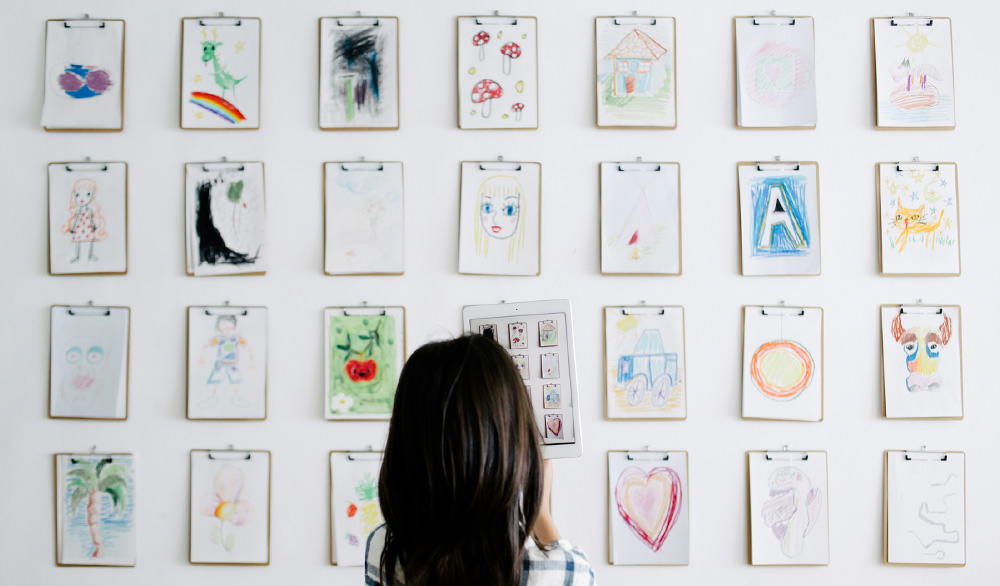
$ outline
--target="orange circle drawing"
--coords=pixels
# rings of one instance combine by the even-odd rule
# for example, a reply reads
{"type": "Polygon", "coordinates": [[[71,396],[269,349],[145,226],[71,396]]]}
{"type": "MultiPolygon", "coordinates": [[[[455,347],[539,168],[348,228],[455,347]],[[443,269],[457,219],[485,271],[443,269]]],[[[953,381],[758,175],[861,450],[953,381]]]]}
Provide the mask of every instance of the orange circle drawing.
{"type": "Polygon", "coordinates": [[[757,388],[768,398],[781,401],[791,400],[798,396],[810,383],[814,366],[812,358],[808,351],[799,344],[791,341],[775,341],[762,344],[753,355],[750,366],[750,375],[757,388]]]}

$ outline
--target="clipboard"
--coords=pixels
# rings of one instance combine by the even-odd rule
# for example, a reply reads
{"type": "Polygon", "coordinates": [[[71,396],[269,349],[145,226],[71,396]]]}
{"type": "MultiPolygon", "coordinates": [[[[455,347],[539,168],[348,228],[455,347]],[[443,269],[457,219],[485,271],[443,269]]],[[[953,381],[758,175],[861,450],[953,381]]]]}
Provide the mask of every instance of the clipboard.
{"type": "MultiPolygon", "coordinates": [[[[394,316],[395,337],[393,341],[395,374],[391,381],[382,381],[383,385],[391,386],[391,394],[394,401],[396,386],[407,356],[406,347],[406,314],[404,306],[370,306],[366,303],[360,306],[350,306],[328,307],[324,309],[324,418],[329,421],[388,421],[391,417],[392,405],[385,413],[367,414],[348,414],[358,396],[347,395],[342,388],[336,396],[344,395],[340,416],[333,413],[335,395],[331,397],[331,372],[333,368],[331,361],[334,349],[345,350],[331,345],[330,318],[336,316],[394,316]]],[[[347,380],[353,382],[363,382],[379,375],[383,368],[376,362],[374,369],[366,363],[375,362],[370,350],[367,358],[360,355],[358,359],[352,360],[345,359],[343,367],[346,371],[347,380]],[[351,362],[357,362],[351,370],[351,362]]],[[[354,347],[348,339],[348,356],[358,352],[352,352],[354,347]]]]}
{"type": "Polygon", "coordinates": [[[399,42],[400,34],[398,17],[390,16],[363,16],[359,14],[354,16],[322,17],[318,18],[318,28],[319,42],[318,77],[320,81],[318,115],[318,126],[320,130],[329,131],[356,130],[398,130],[400,126],[400,91],[399,42]],[[324,57],[324,50],[323,35],[324,25],[341,27],[348,26],[360,26],[364,23],[373,21],[376,27],[383,21],[390,23],[394,31],[394,39],[395,51],[393,52],[395,61],[395,87],[396,99],[395,108],[396,122],[394,126],[376,126],[372,125],[360,126],[346,125],[340,126],[323,124],[323,100],[322,85],[324,81],[324,65],[330,64],[324,57]]]}
{"type": "MultiPolygon", "coordinates": [[[[111,463],[117,458],[127,457],[132,459],[132,482],[128,483],[127,500],[135,502],[135,477],[137,473],[133,453],[96,453],[96,447],[89,452],[85,453],[57,453],[53,455],[54,504],[55,508],[55,562],[57,567],[135,567],[136,563],[137,550],[136,543],[137,539],[136,526],[136,520],[133,519],[132,536],[132,555],[131,563],[62,563],[62,529],[65,522],[62,504],[65,492],[65,486],[60,483],[60,458],[69,457],[74,464],[74,458],[92,458],[99,457],[111,463]]],[[[80,503],[81,507],[85,503],[80,503]]]]}
{"type": "MultiPolygon", "coordinates": [[[[121,45],[120,78],[117,82],[118,86],[119,114],[117,127],[92,127],[88,128],[62,127],[51,127],[43,125],[43,129],[47,132],[122,132],[124,125],[124,118],[125,106],[124,97],[125,75],[125,21],[121,19],[90,18],[88,14],[84,18],[68,19],[47,19],[46,24],[46,56],[44,60],[46,65],[45,78],[46,87],[49,80],[48,48],[49,34],[50,27],[60,23],[67,29],[79,27],[85,27],[91,29],[102,29],[111,33],[114,27],[107,27],[108,23],[121,24],[121,45]]],[[[44,90],[48,99],[47,86],[44,90]]]]}
{"type": "MultiPolygon", "coordinates": [[[[880,304],[880,361],[882,373],[882,414],[885,419],[948,420],[964,420],[964,369],[962,355],[962,342],[961,309],[960,305],[928,305],[919,300],[917,304],[880,304]],[[959,397],[960,411],[958,415],[948,416],[912,416],[898,415],[890,417],[888,413],[886,370],[886,349],[885,312],[888,308],[898,311],[900,316],[911,312],[916,315],[922,315],[933,314],[945,316],[945,310],[954,310],[956,323],[948,325],[949,331],[953,332],[957,327],[957,334],[950,334],[954,339],[944,343],[945,347],[951,343],[956,343],[958,348],[959,384],[959,397]]],[[[918,353],[922,351],[923,342],[917,348],[918,353]]],[[[900,319],[900,328],[904,327],[900,319]]],[[[900,359],[904,358],[901,351],[900,359]]],[[[921,392],[935,392],[926,390],[921,392]]]]}
{"type": "Polygon", "coordinates": [[[600,252],[602,259],[601,275],[628,276],[645,276],[649,275],[672,276],[678,276],[682,274],[683,245],[682,234],[681,189],[681,168],[680,163],[672,162],[645,162],[639,156],[635,162],[607,162],[599,164],[599,217],[601,236],[600,252]],[[669,166],[676,167],[677,178],[677,270],[673,272],[622,272],[605,270],[604,259],[605,232],[603,208],[604,204],[604,185],[605,173],[659,173],[669,166]]]}
{"type": "Polygon", "coordinates": [[[638,565],[689,566],[690,544],[690,477],[688,452],[683,450],[652,450],[647,446],[639,450],[608,450],[608,565],[638,565]],[[654,472],[657,476],[652,486],[670,483],[672,504],[666,506],[662,519],[653,519],[656,532],[651,535],[641,523],[626,518],[631,507],[627,494],[617,494],[620,488],[625,491],[630,484],[644,492],[649,488],[654,472]],[[652,558],[656,553],[671,560],[652,561],[648,560],[614,563],[614,547],[616,516],[630,532],[623,531],[620,524],[618,534],[636,539],[643,557],[652,558]],[[619,454],[624,454],[627,461],[656,467],[648,472],[640,468],[626,476],[627,468],[615,479],[613,460],[620,458],[619,454]],[[657,546],[654,553],[649,553],[653,545],[657,546]]]}
{"type": "Polygon", "coordinates": [[[803,26],[808,23],[812,30],[813,52],[812,72],[807,83],[813,83],[812,93],[814,101],[818,96],[815,87],[815,28],[813,16],[794,16],[778,15],[772,10],[769,15],[733,17],[734,89],[735,93],[734,106],[734,118],[736,128],[743,129],[812,130],[816,129],[816,124],[808,125],[774,126],[749,126],[740,124],[740,65],[738,48],[739,44],[739,29],[738,22],[750,20],[753,26],[803,26]]]}
{"type": "Polygon", "coordinates": [[[901,450],[888,450],[884,451],[883,490],[883,563],[892,566],[952,567],[964,567],[966,563],[966,535],[967,525],[965,451],[926,452],[926,446],[919,451],[901,450]],[[928,480],[921,488],[924,495],[915,494],[912,486],[907,488],[896,486],[891,473],[904,468],[919,467],[912,476],[913,480],[928,480]],[[900,561],[908,557],[902,545],[910,539],[916,539],[922,555],[929,560],[937,558],[943,561],[900,561]],[[925,512],[919,508],[915,511],[906,506],[911,501],[915,502],[922,496],[931,497],[938,506],[925,512]],[[941,515],[946,513],[961,499],[961,521],[958,527],[950,524],[958,520],[953,518],[946,521],[941,515]],[[902,524],[904,533],[893,536],[893,520],[902,524]],[[921,523],[905,524],[905,517],[915,513],[921,523]],[[916,531],[904,529],[912,526],[921,527],[925,530],[918,535],[916,531]],[[929,526],[939,526],[941,533],[931,532],[929,526]],[[907,493],[907,499],[899,498],[903,491],[907,493]],[[935,478],[929,478],[936,470],[940,470],[935,478]],[[961,542],[960,552],[958,547],[955,539],[961,542]],[[927,541],[932,542],[924,548],[927,541]]]}
{"type": "Polygon", "coordinates": [[[130,325],[131,309],[127,306],[94,306],[92,302],[84,306],[56,305],[50,306],[50,340],[49,347],[50,351],[49,368],[49,403],[48,418],[53,419],[84,420],[117,421],[126,421],[128,417],[128,410],[129,400],[128,385],[130,370],[130,344],[131,340],[130,325]],[[113,311],[125,311],[126,335],[123,349],[124,357],[124,371],[121,381],[125,386],[117,392],[124,395],[124,417],[100,417],[69,415],[53,415],[54,405],[53,396],[55,392],[52,374],[54,357],[53,343],[55,334],[54,323],[51,319],[58,310],[65,310],[69,316],[111,316],[113,311]]]}
{"type": "Polygon", "coordinates": [[[190,421],[265,421],[267,417],[267,410],[269,363],[270,353],[268,349],[268,337],[264,341],[264,386],[262,395],[263,403],[263,417],[226,417],[212,418],[191,416],[191,363],[190,359],[192,324],[195,310],[202,310],[207,315],[247,315],[249,310],[265,310],[265,320],[267,320],[267,306],[231,306],[228,301],[222,306],[187,306],[187,329],[185,359],[186,365],[186,375],[185,418],[190,421]]]}
{"type": "MultiPolygon", "coordinates": [[[[213,16],[189,17],[182,17],[181,22],[179,105],[179,128],[197,130],[259,130],[262,116],[261,100],[262,40],[262,22],[260,18],[256,17],[226,16],[221,12],[213,16]],[[214,127],[210,126],[184,126],[183,106],[189,101],[184,96],[185,83],[184,58],[185,54],[184,31],[186,21],[198,21],[198,26],[243,26],[243,21],[253,21],[258,30],[257,81],[257,126],[214,127]]],[[[215,101],[205,106],[207,111],[221,110],[232,113],[233,105],[220,96],[215,96],[226,103],[215,101]],[[208,105],[212,106],[213,110],[208,110],[208,105]]],[[[238,107],[235,112],[239,113],[238,107]]]]}
{"type": "MultiPolygon", "coordinates": [[[[456,17],[456,43],[457,101],[456,118],[457,128],[464,130],[537,130],[540,122],[538,54],[539,50],[537,18],[533,16],[501,15],[495,11],[493,15],[480,15],[460,16],[456,17]],[[534,126],[503,126],[499,125],[476,127],[462,125],[462,111],[471,111],[463,89],[464,76],[482,75],[462,66],[462,46],[473,39],[462,39],[462,24],[471,20],[476,27],[483,27],[488,33],[503,32],[498,28],[503,25],[516,26],[519,21],[529,21],[533,23],[534,35],[533,44],[535,49],[534,64],[534,78],[524,78],[524,82],[533,86],[536,111],[534,126]]],[[[496,34],[486,34],[487,45],[491,37],[495,43],[502,40],[505,44],[512,40],[509,35],[506,40],[496,34]]],[[[512,89],[516,91],[516,83],[508,82],[509,88],[500,88],[510,96],[512,89]]],[[[478,41],[482,39],[476,38],[476,46],[485,51],[487,47],[478,41]]],[[[516,110],[515,118],[521,115],[522,110],[516,110]]],[[[498,113],[497,118],[503,115],[511,115],[498,113]]],[[[491,88],[483,86],[484,91],[491,88]]],[[[480,110],[481,105],[474,110],[480,110]]],[[[500,51],[502,46],[495,49],[500,51]]],[[[522,36],[518,41],[526,38],[522,36]]],[[[496,97],[503,97],[499,93],[496,97]]],[[[489,104],[489,99],[484,103],[489,104]]]]}
{"type": "Polygon", "coordinates": [[[748,564],[752,566],[829,566],[830,559],[828,467],[827,452],[820,450],[789,450],[787,445],[781,450],[747,451],[747,500],[748,523],[747,528],[748,564]],[[804,532],[797,554],[790,556],[781,548],[795,550],[797,545],[781,543],[792,529],[789,517],[783,521],[790,524],[781,539],[766,525],[770,521],[781,521],[781,515],[800,515],[796,523],[804,532]],[[753,548],[755,526],[760,532],[761,549],[756,564],[753,548]],[[820,510],[810,509],[805,505],[821,498],[820,510]],[[754,486],[758,487],[763,498],[754,499],[754,486]],[[754,484],[753,478],[762,479],[764,474],[769,475],[765,481],[754,484]],[[775,487],[768,491],[768,483],[775,479],[775,487]],[[781,471],[789,468],[797,470],[797,474],[781,471]],[[790,501],[781,505],[782,500],[790,501]],[[769,546],[766,552],[763,546],[769,546]]]}
{"type": "Polygon", "coordinates": [[[127,267],[128,257],[128,193],[129,189],[128,176],[128,164],[123,161],[90,161],[89,157],[84,161],[75,161],[55,162],[48,164],[48,212],[49,216],[48,239],[48,271],[51,276],[84,276],[107,275],[126,275],[128,271],[127,267]],[[55,210],[52,205],[52,172],[60,167],[64,167],[67,173],[83,167],[91,167],[93,172],[106,173],[112,165],[121,165],[124,169],[124,196],[123,200],[124,208],[124,257],[125,268],[121,271],[81,272],[53,272],[52,245],[54,235],[52,231],[52,220],[55,210]]]}
{"type": "MultiPolygon", "coordinates": [[[[740,266],[741,274],[745,276],[818,276],[822,274],[821,263],[821,217],[820,194],[820,178],[818,162],[814,161],[783,161],[777,156],[775,161],[739,162],[737,166],[737,183],[740,229],[740,266]],[[746,250],[747,244],[744,231],[743,195],[740,183],[740,169],[744,167],[755,167],[757,171],[786,168],[792,171],[798,171],[807,166],[815,167],[816,189],[815,205],[816,209],[816,232],[813,239],[818,265],[816,272],[795,272],[759,274],[755,273],[747,273],[747,261],[750,251],[746,250]]],[[[806,210],[806,221],[808,221],[809,210],[807,205],[806,210]]]]}
{"type": "MultiPolygon", "coordinates": [[[[326,162],[323,166],[323,173],[324,195],[323,201],[324,265],[324,274],[328,276],[398,276],[404,274],[404,269],[397,271],[361,272],[330,272],[329,267],[328,250],[327,246],[329,238],[329,215],[332,211],[329,199],[331,195],[327,192],[328,180],[331,171],[335,173],[339,171],[347,172],[382,173],[386,171],[387,167],[394,167],[398,165],[400,177],[400,195],[401,223],[400,238],[403,243],[400,253],[405,263],[405,240],[403,240],[405,233],[405,184],[403,163],[398,161],[366,161],[363,156],[360,161],[348,161],[326,162]]],[[[329,130],[348,130],[352,128],[337,128],[329,130]]]]}
{"type": "MultiPolygon", "coordinates": [[[[368,562],[362,558],[362,564],[344,564],[338,562],[337,553],[337,543],[335,536],[338,532],[335,517],[335,506],[338,506],[333,502],[334,494],[334,487],[336,472],[335,455],[343,455],[347,461],[381,461],[384,455],[384,451],[374,449],[369,445],[366,450],[330,450],[329,455],[330,472],[329,481],[329,493],[328,504],[330,508],[330,565],[346,567],[358,565],[364,565],[368,562]]],[[[362,513],[358,511],[353,515],[348,514],[350,518],[355,518],[362,513]]],[[[358,535],[361,545],[366,536],[358,535]]],[[[362,549],[361,553],[363,557],[366,552],[362,549]]],[[[350,506],[357,507],[353,502],[350,506]]],[[[379,497],[376,491],[375,498],[379,497]]]]}
{"type": "Polygon", "coordinates": [[[786,307],[783,302],[777,306],[743,306],[741,362],[743,370],[742,406],[741,415],[742,420],[822,422],[824,418],[825,397],[824,380],[825,351],[824,338],[824,311],[818,306],[786,307]],[[819,383],[819,418],[783,417],[756,417],[747,415],[749,394],[757,392],[774,401],[774,408],[778,409],[801,397],[815,383],[819,383]],[[784,318],[796,319],[817,314],[819,322],[819,368],[815,369],[815,359],[804,344],[788,339],[784,334],[784,318]],[[751,354],[748,365],[747,322],[752,314],[759,311],[760,315],[781,320],[778,339],[764,343],[751,354]],[[766,361],[768,353],[776,358],[784,357],[783,363],[787,365],[788,359],[798,360],[802,367],[802,371],[792,384],[785,380],[769,383],[766,371],[759,366],[766,361]],[[771,385],[773,389],[768,395],[758,384],[771,385]],[[749,367],[751,386],[747,386],[747,371],[749,367]]]}
{"type": "Polygon", "coordinates": [[[955,123],[950,126],[896,126],[880,125],[878,101],[878,73],[879,65],[876,48],[876,21],[890,20],[890,26],[897,26],[898,21],[905,21],[909,20],[924,21],[926,26],[934,26],[935,22],[946,22],[949,32],[949,51],[951,59],[951,70],[952,74],[951,85],[954,93],[954,59],[953,40],[950,17],[938,17],[914,16],[912,12],[905,16],[877,17],[870,18],[872,69],[872,90],[874,109],[874,125],[876,130],[955,130],[957,122],[957,111],[953,101],[951,116],[955,123]]]}
{"type": "MultiPolygon", "coordinates": [[[[677,129],[677,90],[676,21],[675,17],[655,16],[641,16],[634,12],[630,15],[595,17],[595,77],[597,108],[595,110],[595,124],[597,128],[669,129],[677,129]],[[622,60],[626,62],[626,66],[630,71],[622,77],[633,76],[633,85],[639,84],[644,72],[638,70],[647,66],[638,60],[646,56],[654,57],[653,61],[657,61],[668,55],[671,61],[669,85],[671,99],[673,103],[672,124],[601,124],[601,101],[602,83],[600,79],[600,67],[602,60],[610,58],[616,51],[620,52],[622,60]],[[600,31],[602,24],[623,27],[644,25],[650,27],[669,25],[672,42],[669,47],[664,47],[640,29],[634,29],[636,33],[634,40],[629,33],[611,48],[611,52],[605,51],[601,44],[600,31]],[[633,65],[631,61],[636,61],[634,74],[632,71],[633,65]],[[664,53],[657,57],[660,49],[664,49],[664,53]],[[647,51],[641,50],[644,45],[647,51]]],[[[614,88],[618,80],[617,59],[612,60],[611,82],[613,95],[617,93],[614,88]]],[[[622,84],[626,86],[626,100],[628,92],[628,79],[622,79],[622,84]]],[[[639,92],[645,95],[636,97],[645,97],[648,92],[639,92]]]]}
{"type": "MultiPolygon", "coordinates": [[[[225,276],[260,276],[265,274],[267,270],[196,275],[194,270],[197,263],[195,258],[196,252],[192,246],[192,236],[191,232],[192,212],[188,207],[189,196],[187,179],[190,168],[199,166],[204,171],[219,171],[244,170],[247,165],[261,165],[261,196],[266,223],[266,172],[262,161],[230,161],[224,156],[220,162],[198,162],[185,164],[184,194],[185,198],[185,251],[186,267],[185,271],[187,276],[202,276],[206,277],[225,276]]],[[[265,244],[267,248],[265,255],[265,261],[269,263],[270,247],[265,238],[265,244]]]]}
{"type": "MultiPolygon", "coordinates": [[[[876,217],[877,225],[880,275],[885,276],[961,276],[961,251],[959,196],[957,163],[951,162],[924,162],[916,160],[912,162],[882,162],[876,163],[876,217]],[[955,235],[955,242],[958,267],[957,272],[885,272],[884,243],[883,225],[882,194],[883,179],[882,175],[883,165],[895,165],[897,172],[918,169],[926,169],[930,172],[938,171],[943,166],[949,166],[954,167],[954,181],[955,235]]],[[[925,235],[925,239],[936,236],[933,232],[929,235],[925,235]]],[[[900,203],[902,200],[902,194],[900,194],[900,203]]],[[[908,201],[911,207],[915,205],[908,201]]]]}
{"type": "Polygon", "coordinates": [[[190,519],[189,524],[189,564],[194,565],[241,566],[268,566],[270,561],[271,512],[272,488],[272,480],[271,467],[273,460],[270,450],[237,450],[230,445],[225,449],[218,450],[204,449],[194,449],[190,450],[189,469],[189,481],[190,485],[189,500],[190,519]],[[205,484],[208,488],[198,487],[198,494],[194,482],[194,464],[196,459],[206,458],[212,460],[251,461],[256,458],[265,458],[267,467],[267,503],[263,506],[259,503],[254,503],[252,522],[260,522],[261,515],[265,518],[267,525],[267,550],[265,560],[261,562],[237,562],[193,561],[193,551],[195,516],[202,514],[196,512],[196,505],[203,493],[211,490],[212,483],[205,484]]]}
{"type": "MultiPolygon", "coordinates": [[[[462,161],[460,165],[458,247],[459,255],[459,274],[476,275],[497,275],[521,277],[539,276],[541,272],[542,180],[542,165],[538,162],[514,161],[505,161],[501,155],[496,161],[462,161]],[[524,273],[522,274],[481,272],[469,270],[465,271],[461,269],[463,253],[463,241],[467,239],[473,241],[475,237],[463,238],[468,222],[464,221],[464,209],[462,204],[466,195],[463,191],[465,171],[467,165],[480,171],[496,170],[514,174],[525,170],[530,166],[538,169],[538,183],[537,187],[538,199],[536,206],[530,206],[530,210],[537,219],[537,228],[534,232],[537,236],[538,249],[537,254],[537,271],[533,274],[524,273]]],[[[530,238],[530,232],[525,221],[524,233],[530,238]]],[[[467,197],[472,198],[477,195],[469,193],[467,197]]],[[[510,238],[516,238],[516,234],[510,238]]]]}
{"type": "MultiPolygon", "coordinates": [[[[603,353],[605,396],[604,407],[605,421],[660,421],[664,420],[683,421],[687,419],[687,401],[688,373],[686,366],[686,338],[685,315],[683,306],[669,305],[643,305],[637,306],[607,306],[603,307],[604,335],[603,353]],[[657,381],[666,381],[667,396],[662,399],[666,405],[679,377],[683,385],[681,392],[683,406],[681,416],[671,415],[636,417],[611,416],[611,403],[615,388],[610,388],[611,378],[608,348],[611,341],[608,317],[620,311],[622,316],[640,314],[666,316],[668,311],[672,312],[679,311],[681,330],[682,356],[678,361],[676,354],[664,345],[659,330],[650,330],[658,336],[647,336],[644,330],[635,346],[656,345],[658,339],[663,353],[659,356],[633,356],[641,353],[633,349],[628,364],[634,369],[625,390],[627,404],[632,405],[628,397],[629,391],[628,387],[633,380],[641,377],[647,381],[635,406],[640,405],[648,399],[652,407],[654,394],[660,390],[657,381]]],[[[626,357],[621,355],[618,360],[617,369],[622,367],[626,357]]],[[[616,372],[617,380],[621,381],[622,374],[616,372]]]]}

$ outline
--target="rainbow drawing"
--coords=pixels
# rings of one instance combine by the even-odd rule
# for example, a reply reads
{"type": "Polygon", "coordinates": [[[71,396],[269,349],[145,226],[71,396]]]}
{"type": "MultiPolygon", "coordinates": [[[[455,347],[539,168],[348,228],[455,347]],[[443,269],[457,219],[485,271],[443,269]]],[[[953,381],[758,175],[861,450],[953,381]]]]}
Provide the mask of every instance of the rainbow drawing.
{"type": "Polygon", "coordinates": [[[190,102],[205,109],[234,124],[246,120],[245,116],[234,105],[217,95],[205,92],[191,92],[191,97],[190,102]]]}

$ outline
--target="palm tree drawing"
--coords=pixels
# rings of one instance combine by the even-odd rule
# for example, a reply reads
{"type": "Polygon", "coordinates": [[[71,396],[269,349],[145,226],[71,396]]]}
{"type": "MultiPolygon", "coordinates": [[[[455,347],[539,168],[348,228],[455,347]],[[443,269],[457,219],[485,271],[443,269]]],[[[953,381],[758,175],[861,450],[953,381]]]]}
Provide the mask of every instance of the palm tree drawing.
{"type": "Polygon", "coordinates": [[[100,531],[100,515],[103,495],[108,495],[112,500],[113,510],[121,514],[126,506],[127,471],[125,465],[118,463],[113,463],[112,458],[104,458],[96,462],[82,459],[72,459],[71,464],[78,466],[68,472],[70,495],[70,506],[72,517],[76,516],[79,507],[86,499],[87,503],[86,510],[87,522],[94,547],[91,557],[98,558],[104,556],[104,548],[100,531]]]}

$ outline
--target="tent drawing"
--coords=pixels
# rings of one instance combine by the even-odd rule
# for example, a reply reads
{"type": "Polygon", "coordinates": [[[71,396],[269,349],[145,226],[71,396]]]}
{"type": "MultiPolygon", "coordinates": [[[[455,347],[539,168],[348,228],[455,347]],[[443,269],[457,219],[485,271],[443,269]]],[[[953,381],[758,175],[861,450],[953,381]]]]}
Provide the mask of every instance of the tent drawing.
{"type": "Polygon", "coordinates": [[[626,96],[650,96],[658,89],[652,87],[652,62],[658,60],[666,54],[667,50],[648,35],[638,29],[632,29],[604,59],[613,59],[613,66],[614,82],[612,86],[612,94],[617,97],[626,96]]]}
{"type": "Polygon", "coordinates": [[[652,218],[652,214],[643,188],[639,187],[640,192],[614,244],[621,247],[645,245],[656,241],[655,229],[652,218]]]}

